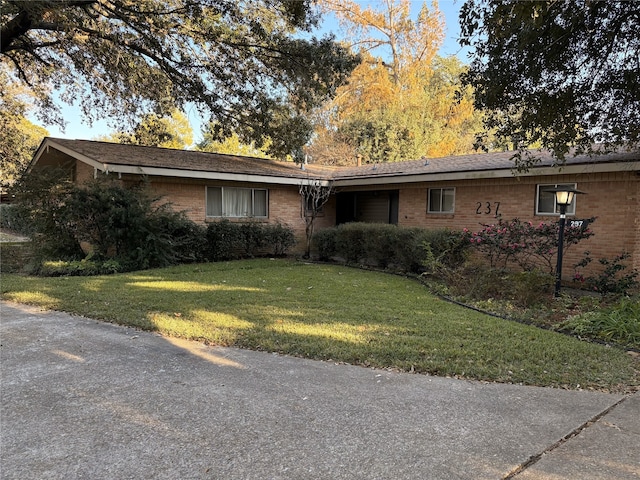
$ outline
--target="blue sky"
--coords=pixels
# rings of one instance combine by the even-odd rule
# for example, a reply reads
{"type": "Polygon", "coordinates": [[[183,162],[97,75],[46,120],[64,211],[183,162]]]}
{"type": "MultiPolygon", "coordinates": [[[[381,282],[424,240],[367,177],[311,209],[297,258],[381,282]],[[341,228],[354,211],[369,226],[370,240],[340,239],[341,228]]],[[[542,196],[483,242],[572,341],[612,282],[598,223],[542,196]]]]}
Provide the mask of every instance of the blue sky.
{"type": "MultiPolygon", "coordinates": [[[[113,130],[103,121],[95,122],[91,127],[82,121],[82,116],[78,107],[64,105],[63,111],[68,123],[63,133],[57,126],[43,125],[33,118],[33,122],[41,125],[49,131],[49,135],[53,137],[73,139],[92,139],[98,136],[108,134],[113,130]]],[[[463,62],[467,62],[467,50],[462,50],[457,41],[460,32],[458,14],[464,0],[440,0],[438,3],[440,11],[444,14],[446,25],[444,42],[440,52],[441,56],[457,55],[463,62]]],[[[197,111],[194,107],[191,111],[186,111],[194,131],[194,141],[198,142],[200,138],[200,119],[197,111]]],[[[332,18],[328,18],[323,22],[321,33],[328,32],[334,32],[337,38],[341,37],[337,22],[332,18]]],[[[419,0],[413,2],[413,10],[416,16],[423,2],[419,0]]],[[[360,4],[374,3],[363,0],[360,4]]],[[[430,0],[426,3],[430,6],[430,0]]]]}

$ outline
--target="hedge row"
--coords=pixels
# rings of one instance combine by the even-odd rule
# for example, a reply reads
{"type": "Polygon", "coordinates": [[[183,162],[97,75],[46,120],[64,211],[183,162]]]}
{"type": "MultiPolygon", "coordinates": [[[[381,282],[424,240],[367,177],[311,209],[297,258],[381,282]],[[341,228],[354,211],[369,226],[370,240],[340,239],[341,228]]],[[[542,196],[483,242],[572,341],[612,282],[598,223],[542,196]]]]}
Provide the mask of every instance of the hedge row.
{"type": "Polygon", "coordinates": [[[204,254],[205,259],[211,261],[218,261],[252,257],[266,255],[283,256],[295,243],[295,237],[292,229],[279,223],[275,224],[266,224],[254,222],[242,223],[233,223],[226,219],[219,222],[209,224],[206,231],[206,238],[204,254]]]}
{"type": "Polygon", "coordinates": [[[402,228],[394,225],[382,224],[350,223],[319,231],[313,237],[314,248],[320,260],[340,259],[348,263],[373,265],[383,268],[390,267],[408,272],[418,273],[439,267],[452,268],[462,264],[470,243],[463,238],[462,233],[446,229],[402,228]]]}

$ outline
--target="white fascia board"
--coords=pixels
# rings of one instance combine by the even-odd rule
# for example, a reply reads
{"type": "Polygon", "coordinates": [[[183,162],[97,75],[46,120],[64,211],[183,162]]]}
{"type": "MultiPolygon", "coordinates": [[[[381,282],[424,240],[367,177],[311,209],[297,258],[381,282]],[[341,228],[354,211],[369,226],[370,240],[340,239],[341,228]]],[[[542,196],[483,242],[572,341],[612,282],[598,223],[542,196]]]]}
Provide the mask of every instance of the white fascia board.
{"type": "MultiPolygon", "coordinates": [[[[106,173],[115,173],[170,177],[212,180],[221,180],[252,183],[258,183],[288,185],[293,185],[298,186],[308,181],[316,181],[316,179],[310,178],[299,178],[275,176],[217,172],[195,171],[156,167],[145,167],[121,165],[101,164],[101,169],[106,173]]],[[[317,180],[324,186],[328,186],[329,182],[325,180],[317,180]]]]}
{"type": "Polygon", "coordinates": [[[597,163],[573,165],[566,165],[562,167],[540,167],[532,169],[524,173],[519,173],[509,169],[473,171],[414,174],[403,175],[399,174],[376,177],[375,175],[352,178],[335,178],[335,187],[346,186],[358,186],[415,183],[426,182],[487,179],[496,178],[513,178],[538,176],[601,173],[632,171],[640,171],[640,162],[621,162],[619,163],[597,163]]]}
{"type": "MultiPolygon", "coordinates": [[[[315,182],[317,179],[309,178],[299,178],[259,175],[232,173],[197,171],[182,170],[178,169],[155,167],[145,167],[125,165],[111,164],[99,162],[76,151],[63,146],[48,138],[34,157],[34,165],[47,147],[51,147],[96,169],[105,173],[135,174],[140,175],[175,177],[196,179],[223,180],[242,182],[290,185],[298,185],[310,180],[315,182]]],[[[324,186],[328,186],[329,182],[325,180],[317,180],[324,186]]]]}
{"type": "Polygon", "coordinates": [[[26,173],[30,173],[39,160],[42,155],[47,152],[49,148],[53,148],[71,157],[88,164],[97,169],[101,169],[102,164],[73,150],[60,145],[50,138],[48,138],[43,141],[34,155],[30,163],[25,172],[26,173]]]}
{"type": "Polygon", "coordinates": [[[59,144],[52,140],[48,139],[43,146],[55,148],[57,150],[67,155],[91,166],[96,169],[104,171],[104,164],[82,154],[76,151],[63,146],[59,144]]]}

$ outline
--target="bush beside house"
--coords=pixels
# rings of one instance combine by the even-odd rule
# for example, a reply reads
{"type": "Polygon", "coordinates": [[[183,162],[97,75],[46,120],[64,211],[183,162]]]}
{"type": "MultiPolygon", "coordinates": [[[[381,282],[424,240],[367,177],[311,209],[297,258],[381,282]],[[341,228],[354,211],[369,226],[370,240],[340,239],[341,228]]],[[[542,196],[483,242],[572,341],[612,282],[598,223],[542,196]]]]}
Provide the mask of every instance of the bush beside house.
{"type": "Polygon", "coordinates": [[[184,213],[173,211],[168,204],[151,195],[143,183],[128,189],[115,181],[107,179],[95,180],[80,186],[60,181],[60,176],[49,173],[32,183],[19,194],[19,202],[11,207],[11,214],[4,217],[3,224],[22,225],[32,238],[31,247],[35,260],[32,273],[49,276],[72,275],[94,275],[146,269],[186,263],[244,258],[267,254],[282,255],[295,243],[293,232],[282,224],[234,223],[224,220],[204,227],[188,219],[184,213]],[[32,188],[35,182],[40,188],[32,188]]]}
{"type": "Polygon", "coordinates": [[[338,259],[351,264],[361,264],[398,270],[413,273],[420,273],[435,269],[438,265],[453,269],[462,265],[465,259],[465,254],[470,245],[462,233],[447,229],[404,228],[385,224],[349,223],[319,231],[314,236],[314,245],[319,259],[324,261],[338,259]]]}

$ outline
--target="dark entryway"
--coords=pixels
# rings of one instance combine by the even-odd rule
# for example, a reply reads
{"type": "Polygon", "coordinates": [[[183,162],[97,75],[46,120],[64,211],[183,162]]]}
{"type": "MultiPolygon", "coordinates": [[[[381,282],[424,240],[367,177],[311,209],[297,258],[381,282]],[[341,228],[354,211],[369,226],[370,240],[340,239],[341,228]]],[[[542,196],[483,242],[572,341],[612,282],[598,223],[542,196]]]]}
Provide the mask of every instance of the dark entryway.
{"type": "Polygon", "coordinates": [[[341,192],[336,195],[336,224],[352,222],[381,223],[398,224],[398,200],[399,194],[398,190],[383,190],[381,191],[351,192],[341,192]]]}

